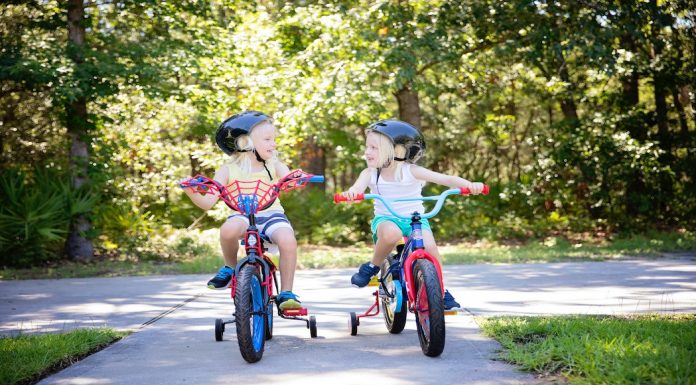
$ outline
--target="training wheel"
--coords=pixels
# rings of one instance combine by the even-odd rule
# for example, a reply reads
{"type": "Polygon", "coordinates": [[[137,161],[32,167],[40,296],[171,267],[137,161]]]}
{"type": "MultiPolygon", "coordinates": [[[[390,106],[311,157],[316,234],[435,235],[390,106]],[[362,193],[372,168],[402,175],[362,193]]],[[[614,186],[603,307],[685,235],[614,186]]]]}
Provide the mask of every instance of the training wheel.
{"type": "Polygon", "coordinates": [[[317,336],[316,316],[310,316],[309,319],[309,324],[310,334],[311,338],[316,338],[317,336]]]}
{"type": "Polygon", "coordinates": [[[223,335],[225,328],[225,324],[224,326],[223,320],[219,318],[215,320],[215,340],[218,341],[222,341],[223,339],[223,335]]]}
{"type": "Polygon", "coordinates": [[[350,330],[350,334],[353,336],[357,335],[357,330],[359,323],[358,317],[357,316],[355,312],[350,312],[350,324],[349,322],[350,330]]]}

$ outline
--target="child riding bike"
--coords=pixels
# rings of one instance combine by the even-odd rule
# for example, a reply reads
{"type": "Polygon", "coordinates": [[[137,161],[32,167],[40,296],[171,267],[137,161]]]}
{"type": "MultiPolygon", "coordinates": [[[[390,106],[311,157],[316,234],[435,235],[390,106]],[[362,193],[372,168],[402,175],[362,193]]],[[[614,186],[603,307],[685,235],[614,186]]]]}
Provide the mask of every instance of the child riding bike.
{"type": "MultiPolygon", "coordinates": [[[[480,194],[483,190],[483,183],[469,181],[460,177],[438,173],[415,164],[423,155],[426,147],[424,138],[421,132],[411,124],[397,120],[381,120],[369,126],[366,131],[366,140],[365,159],[368,167],[362,171],[354,184],[342,195],[351,201],[369,186],[371,194],[378,194],[387,199],[417,198],[422,197],[422,189],[426,181],[454,188],[466,187],[474,194],[480,194]]],[[[380,200],[374,200],[374,217],[371,224],[372,236],[375,243],[372,260],[361,265],[358,271],[351,278],[351,283],[357,287],[365,287],[373,276],[379,272],[382,263],[400,241],[411,232],[410,221],[393,216],[380,200]]],[[[426,251],[442,262],[429,222],[424,218],[422,222],[423,238],[426,251]]],[[[407,217],[415,211],[423,214],[424,210],[422,201],[413,200],[393,203],[396,212],[407,217]]],[[[461,307],[448,290],[444,293],[444,307],[446,311],[461,307]]]]}
{"type": "MultiPolygon", "coordinates": [[[[236,180],[244,181],[261,180],[270,184],[276,183],[280,177],[287,175],[290,171],[288,167],[277,159],[276,144],[276,130],[271,117],[256,111],[245,111],[226,119],[218,128],[215,135],[217,145],[232,159],[217,170],[213,179],[223,185],[228,185],[236,180]]],[[[267,237],[278,246],[280,257],[281,290],[276,298],[276,302],[281,310],[302,308],[298,297],[292,291],[297,259],[297,242],[292,228],[278,197],[271,206],[256,214],[256,225],[261,235],[267,237]]],[[[224,289],[229,287],[237,260],[239,242],[249,225],[248,218],[241,214],[236,213],[229,216],[220,229],[220,242],[225,264],[220,268],[218,272],[207,284],[209,289],[224,289]]],[[[193,189],[183,189],[196,205],[204,210],[212,208],[219,198],[216,194],[196,194],[193,189]]]]}

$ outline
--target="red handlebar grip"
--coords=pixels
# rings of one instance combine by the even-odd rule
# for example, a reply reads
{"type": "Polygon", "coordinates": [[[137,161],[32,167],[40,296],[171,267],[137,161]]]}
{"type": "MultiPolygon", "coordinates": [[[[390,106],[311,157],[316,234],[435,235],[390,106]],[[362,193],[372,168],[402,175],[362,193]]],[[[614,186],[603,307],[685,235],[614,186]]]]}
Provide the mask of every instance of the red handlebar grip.
{"type": "MultiPolygon", "coordinates": [[[[467,195],[471,194],[471,190],[465,187],[461,187],[460,190],[460,194],[463,195],[467,195]]],[[[484,195],[488,195],[489,193],[489,186],[485,184],[483,185],[482,194],[484,195]]]]}
{"type": "Polygon", "coordinates": [[[334,203],[337,203],[349,201],[360,201],[364,199],[364,194],[362,193],[360,194],[356,194],[355,199],[351,200],[341,194],[335,194],[334,197],[334,203]]]}

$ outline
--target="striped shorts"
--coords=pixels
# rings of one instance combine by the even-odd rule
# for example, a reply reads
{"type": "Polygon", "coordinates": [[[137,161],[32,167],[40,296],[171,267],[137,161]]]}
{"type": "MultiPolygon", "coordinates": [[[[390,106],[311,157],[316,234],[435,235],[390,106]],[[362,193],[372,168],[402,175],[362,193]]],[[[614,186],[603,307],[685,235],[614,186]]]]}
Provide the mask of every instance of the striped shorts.
{"type": "MultiPolygon", "coordinates": [[[[256,226],[260,234],[261,235],[271,239],[273,233],[280,228],[286,228],[293,229],[286,215],[282,212],[274,210],[269,211],[265,211],[255,214],[256,222],[256,226]]],[[[241,214],[232,214],[227,219],[228,221],[234,218],[238,218],[244,220],[248,227],[249,221],[247,217],[241,214]]]]}

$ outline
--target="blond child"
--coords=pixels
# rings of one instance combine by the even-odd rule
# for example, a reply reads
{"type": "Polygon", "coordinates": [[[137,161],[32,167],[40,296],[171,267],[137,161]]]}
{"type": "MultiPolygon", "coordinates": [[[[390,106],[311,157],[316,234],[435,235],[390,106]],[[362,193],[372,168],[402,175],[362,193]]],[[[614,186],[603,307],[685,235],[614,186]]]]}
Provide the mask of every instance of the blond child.
{"type": "MultiPolygon", "coordinates": [[[[229,118],[220,125],[216,132],[216,143],[230,157],[230,161],[216,171],[214,180],[227,186],[235,180],[246,181],[261,180],[271,185],[290,172],[289,168],[277,159],[276,129],[270,117],[257,111],[245,111],[229,118]]],[[[275,301],[281,310],[301,308],[301,303],[292,291],[297,259],[297,244],[293,229],[286,215],[278,197],[272,205],[256,214],[256,225],[261,235],[265,235],[279,248],[280,256],[281,289],[275,301]]],[[[237,259],[239,243],[249,225],[248,219],[240,213],[231,214],[220,229],[220,242],[225,264],[207,284],[209,289],[225,289],[229,286],[237,259]]],[[[195,193],[193,189],[183,189],[196,205],[204,210],[212,208],[218,199],[217,195],[203,195],[195,193]]]]}
{"type": "MultiPolygon", "coordinates": [[[[460,177],[435,172],[415,164],[425,151],[425,140],[420,131],[412,125],[398,120],[383,120],[370,125],[366,131],[365,159],[368,167],[362,171],[356,181],[343,196],[352,199],[369,187],[372,194],[378,194],[388,199],[415,198],[422,197],[422,188],[426,181],[454,188],[466,187],[474,194],[480,194],[484,188],[482,183],[473,183],[460,177]]],[[[411,233],[410,220],[394,217],[380,200],[374,200],[374,217],[371,224],[371,228],[375,244],[372,260],[361,265],[358,272],[351,277],[351,283],[357,287],[365,287],[372,277],[378,273],[381,265],[402,238],[411,233]]],[[[428,219],[422,219],[423,238],[426,251],[442,262],[428,219]]],[[[392,205],[400,215],[408,216],[415,211],[424,213],[423,201],[394,202],[392,205]]],[[[447,290],[444,296],[444,306],[447,311],[461,306],[447,290]]]]}

